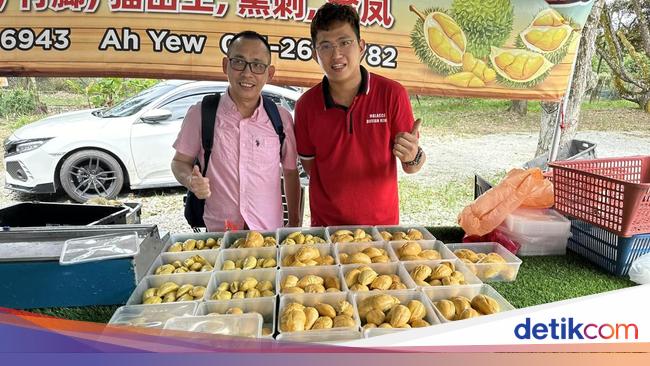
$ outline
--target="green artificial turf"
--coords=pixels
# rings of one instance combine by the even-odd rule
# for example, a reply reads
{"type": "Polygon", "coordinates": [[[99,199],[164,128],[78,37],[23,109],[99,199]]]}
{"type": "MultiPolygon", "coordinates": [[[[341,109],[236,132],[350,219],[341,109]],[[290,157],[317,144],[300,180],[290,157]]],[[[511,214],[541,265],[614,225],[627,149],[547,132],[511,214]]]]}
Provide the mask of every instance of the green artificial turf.
{"type": "MultiPolygon", "coordinates": [[[[613,276],[574,253],[567,250],[567,256],[554,256],[522,257],[522,262],[516,281],[508,283],[489,283],[515,307],[519,308],[552,302],[609,291],[627,287],[635,285],[625,277],[613,276]]],[[[29,311],[61,318],[104,323],[108,322],[112,315],[119,305],[112,306],[100,306],[34,309],[29,311]]],[[[435,237],[446,243],[461,242],[463,231],[457,227],[436,227],[428,228],[435,237]]]]}

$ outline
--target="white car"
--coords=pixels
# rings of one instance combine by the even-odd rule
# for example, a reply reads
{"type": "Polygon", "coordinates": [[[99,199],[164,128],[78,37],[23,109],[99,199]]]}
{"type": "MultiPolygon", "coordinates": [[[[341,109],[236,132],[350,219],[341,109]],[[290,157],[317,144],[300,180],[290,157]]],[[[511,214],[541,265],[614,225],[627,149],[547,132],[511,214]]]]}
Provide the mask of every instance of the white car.
{"type": "MultiPolygon", "coordinates": [[[[66,113],[46,118],[17,129],[5,142],[5,188],[30,193],[53,193],[62,188],[74,201],[83,202],[96,196],[114,198],[125,185],[133,189],[179,186],[171,171],[170,166],[174,153],[172,146],[188,108],[201,100],[205,95],[225,91],[227,82],[183,81],[175,80],[162,82],[109,109],[91,109],[66,113]]],[[[301,92],[291,88],[266,85],[262,93],[292,112],[301,92]]]]}

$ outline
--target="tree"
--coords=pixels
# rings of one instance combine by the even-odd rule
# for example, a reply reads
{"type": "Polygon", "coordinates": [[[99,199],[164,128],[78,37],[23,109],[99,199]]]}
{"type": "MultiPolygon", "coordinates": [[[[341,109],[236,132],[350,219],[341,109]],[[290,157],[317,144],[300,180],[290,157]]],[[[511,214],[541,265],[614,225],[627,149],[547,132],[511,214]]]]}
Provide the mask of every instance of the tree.
{"type": "Polygon", "coordinates": [[[528,108],[528,101],[526,100],[511,100],[511,104],[509,108],[508,109],[509,112],[513,112],[518,114],[520,116],[524,116],[527,114],[528,108]]]}
{"type": "Polygon", "coordinates": [[[641,0],[632,0],[626,3],[629,6],[617,9],[605,6],[601,16],[601,24],[603,28],[603,35],[597,51],[611,70],[613,79],[612,83],[621,98],[637,103],[641,109],[650,114],[650,28],[648,24],[648,18],[641,0]]]}
{"type": "MultiPolygon", "coordinates": [[[[586,92],[592,84],[596,83],[591,67],[591,61],[595,51],[595,42],[597,37],[599,22],[605,0],[596,0],[589,16],[582,30],[582,35],[578,49],[576,62],[566,107],[566,114],[563,119],[563,126],[560,137],[560,151],[567,151],[571,141],[575,136],[577,130],[580,113],[581,102],[586,92]]],[[[556,102],[542,102],[542,110],[541,123],[536,156],[548,153],[551,149],[557,121],[562,111],[561,104],[556,102]]],[[[559,159],[567,156],[558,156],[559,159]]]]}

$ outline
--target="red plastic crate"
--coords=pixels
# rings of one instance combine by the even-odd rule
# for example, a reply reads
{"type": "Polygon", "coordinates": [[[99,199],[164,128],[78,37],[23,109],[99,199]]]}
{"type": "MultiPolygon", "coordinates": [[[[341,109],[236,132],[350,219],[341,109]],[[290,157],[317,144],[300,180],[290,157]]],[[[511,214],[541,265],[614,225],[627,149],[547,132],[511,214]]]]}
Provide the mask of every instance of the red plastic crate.
{"type": "Polygon", "coordinates": [[[631,157],[555,162],[548,164],[554,169],[553,174],[555,198],[555,208],[566,215],[578,218],[605,229],[622,237],[628,237],[638,234],[650,233],[650,156],[635,156],[631,157]]]}

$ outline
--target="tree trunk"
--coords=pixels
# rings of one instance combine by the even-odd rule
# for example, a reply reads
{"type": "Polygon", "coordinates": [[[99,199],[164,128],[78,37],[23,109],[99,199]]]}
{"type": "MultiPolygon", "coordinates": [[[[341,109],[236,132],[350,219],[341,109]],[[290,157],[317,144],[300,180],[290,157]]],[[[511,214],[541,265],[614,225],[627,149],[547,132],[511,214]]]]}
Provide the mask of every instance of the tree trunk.
{"type": "Polygon", "coordinates": [[[48,114],[47,106],[43,103],[42,103],[40,99],[40,95],[39,91],[35,77],[26,77],[25,80],[26,86],[26,90],[29,90],[33,94],[35,105],[36,103],[37,112],[44,114],[48,114]]]}
{"type": "Polygon", "coordinates": [[[632,0],[632,5],[634,9],[637,16],[639,25],[639,29],[642,41],[643,47],[647,55],[650,56],[650,30],[648,25],[648,21],[645,16],[642,5],[640,0],[632,0]]]}
{"type": "MultiPolygon", "coordinates": [[[[598,29],[598,25],[605,0],[596,0],[593,6],[591,13],[586,22],[582,30],[582,35],[578,49],[574,73],[563,122],[563,127],[560,138],[560,150],[566,150],[576,133],[580,114],[581,103],[585,93],[589,86],[589,81],[593,79],[591,67],[591,60],[595,52],[595,46],[598,29]]],[[[538,156],[551,151],[553,136],[559,111],[561,114],[561,107],[559,103],[542,103],[541,129],[537,149],[536,156],[538,156]]],[[[564,158],[567,156],[562,156],[558,155],[558,158],[564,158]]]]}
{"type": "Polygon", "coordinates": [[[508,112],[512,112],[516,113],[520,116],[524,116],[527,114],[528,108],[528,101],[526,100],[513,100],[511,101],[511,105],[508,109],[508,112]]]}

